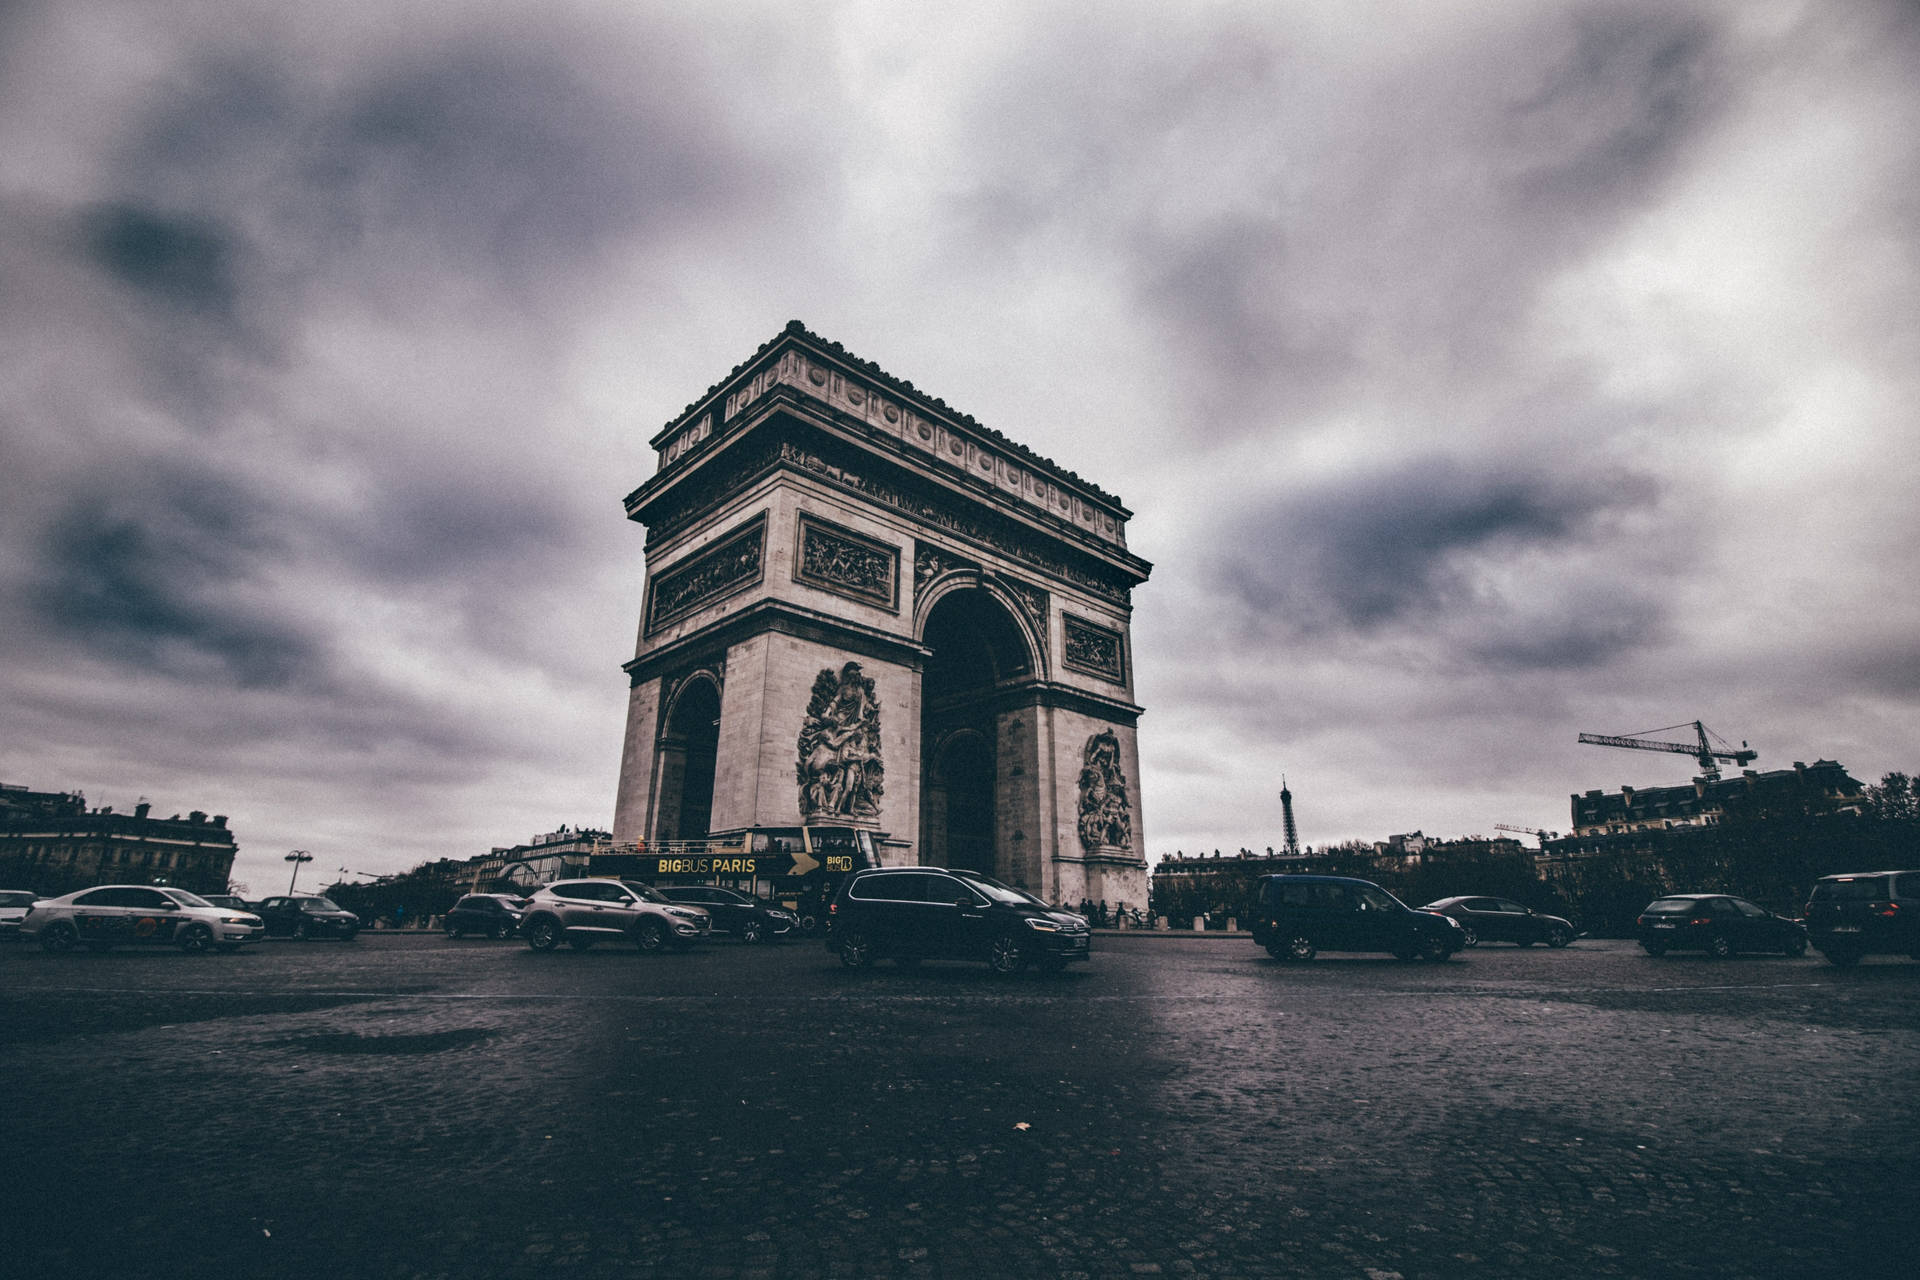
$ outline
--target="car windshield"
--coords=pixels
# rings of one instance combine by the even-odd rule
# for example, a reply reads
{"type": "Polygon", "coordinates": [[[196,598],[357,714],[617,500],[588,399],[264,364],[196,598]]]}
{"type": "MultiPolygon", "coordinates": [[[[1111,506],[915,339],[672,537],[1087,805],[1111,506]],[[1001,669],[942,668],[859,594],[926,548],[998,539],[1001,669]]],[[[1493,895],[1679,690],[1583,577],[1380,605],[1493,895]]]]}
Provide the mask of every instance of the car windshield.
{"type": "Polygon", "coordinates": [[[1879,877],[1861,877],[1844,880],[1825,880],[1816,882],[1812,894],[1814,901],[1865,901],[1886,895],[1885,887],[1879,877]]]}
{"type": "Polygon", "coordinates": [[[1445,899],[1437,900],[1426,904],[1419,909],[1423,911],[1439,911],[1452,904],[1456,900],[1449,898],[1445,899]]]}
{"type": "Polygon", "coordinates": [[[1645,910],[1644,914],[1688,914],[1696,908],[1696,900],[1688,898],[1664,898],[1651,903],[1645,910]]]}
{"type": "Polygon", "coordinates": [[[32,906],[37,899],[33,893],[24,891],[0,891],[0,907],[32,906]]]}
{"type": "Polygon", "coordinates": [[[182,890],[169,888],[162,891],[183,906],[193,908],[210,908],[212,904],[192,893],[182,890]]]}
{"type": "Polygon", "coordinates": [[[966,874],[960,878],[993,901],[1011,905],[1033,905],[1034,899],[1023,891],[1014,889],[988,877],[977,874],[966,874]]]}
{"type": "Polygon", "coordinates": [[[641,900],[654,903],[664,903],[672,901],[651,887],[641,883],[623,881],[624,886],[638,896],[641,900]]]}
{"type": "Polygon", "coordinates": [[[301,910],[316,913],[328,911],[341,911],[340,907],[329,899],[322,897],[301,900],[301,910]]]}

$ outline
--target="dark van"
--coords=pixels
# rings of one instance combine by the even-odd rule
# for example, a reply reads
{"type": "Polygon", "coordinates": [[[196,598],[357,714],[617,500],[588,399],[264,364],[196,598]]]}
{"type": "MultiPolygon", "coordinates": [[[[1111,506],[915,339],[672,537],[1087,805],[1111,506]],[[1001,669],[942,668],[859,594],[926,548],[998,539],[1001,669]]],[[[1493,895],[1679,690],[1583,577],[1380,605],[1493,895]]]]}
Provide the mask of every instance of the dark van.
{"type": "Polygon", "coordinates": [[[1297,962],[1310,960],[1320,951],[1383,952],[1404,960],[1444,961],[1466,946],[1464,929],[1449,916],[1411,909],[1381,887],[1365,880],[1334,876],[1285,874],[1262,877],[1249,913],[1254,937],[1275,959],[1297,962]]]}

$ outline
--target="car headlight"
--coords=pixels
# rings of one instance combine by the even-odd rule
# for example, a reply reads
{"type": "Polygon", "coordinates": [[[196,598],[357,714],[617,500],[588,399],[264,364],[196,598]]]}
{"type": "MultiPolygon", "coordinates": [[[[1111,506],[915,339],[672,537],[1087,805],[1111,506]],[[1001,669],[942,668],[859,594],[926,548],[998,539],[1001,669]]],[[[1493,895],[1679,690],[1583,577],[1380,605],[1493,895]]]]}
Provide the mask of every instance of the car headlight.
{"type": "Polygon", "coordinates": [[[1060,927],[1056,922],[1033,917],[1029,917],[1024,921],[1028,927],[1037,931],[1048,932],[1058,932],[1060,927]]]}
{"type": "Polygon", "coordinates": [[[668,914],[679,917],[689,919],[699,919],[702,913],[682,908],[668,907],[666,910],[668,914]]]}

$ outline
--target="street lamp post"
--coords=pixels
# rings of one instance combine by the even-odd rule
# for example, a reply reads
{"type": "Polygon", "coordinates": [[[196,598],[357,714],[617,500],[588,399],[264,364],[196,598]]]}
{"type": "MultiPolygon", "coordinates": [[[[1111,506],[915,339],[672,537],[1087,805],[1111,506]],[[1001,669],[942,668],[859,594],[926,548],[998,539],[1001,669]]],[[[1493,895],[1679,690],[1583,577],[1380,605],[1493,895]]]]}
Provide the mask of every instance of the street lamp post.
{"type": "Polygon", "coordinates": [[[283,860],[293,864],[293,872],[290,878],[289,891],[290,896],[294,891],[294,887],[301,864],[314,860],[311,854],[302,850],[293,850],[283,860]]]}

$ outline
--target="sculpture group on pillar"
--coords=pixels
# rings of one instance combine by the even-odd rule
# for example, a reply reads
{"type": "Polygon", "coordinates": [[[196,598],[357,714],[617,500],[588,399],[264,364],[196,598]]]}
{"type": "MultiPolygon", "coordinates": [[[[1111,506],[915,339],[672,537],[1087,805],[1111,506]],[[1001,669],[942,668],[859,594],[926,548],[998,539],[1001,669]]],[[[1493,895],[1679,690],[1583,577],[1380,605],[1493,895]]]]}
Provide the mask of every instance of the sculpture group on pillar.
{"type": "Polygon", "coordinates": [[[800,809],[807,818],[873,819],[879,814],[879,799],[884,792],[878,703],[873,679],[863,676],[859,663],[848,661],[837,672],[825,667],[818,674],[799,737],[797,775],[800,809]]]}
{"type": "Polygon", "coordinates": [[[1109,729],[1089,737],[1085,747],[1079,783],[1079,833],[1082,845],[1090,851],[1103,848],[1131,848],[1131,819],[1128,786],[1121,764],[1121,749],[1116,735],[1109,729]]]}

